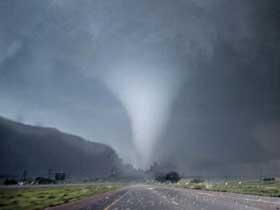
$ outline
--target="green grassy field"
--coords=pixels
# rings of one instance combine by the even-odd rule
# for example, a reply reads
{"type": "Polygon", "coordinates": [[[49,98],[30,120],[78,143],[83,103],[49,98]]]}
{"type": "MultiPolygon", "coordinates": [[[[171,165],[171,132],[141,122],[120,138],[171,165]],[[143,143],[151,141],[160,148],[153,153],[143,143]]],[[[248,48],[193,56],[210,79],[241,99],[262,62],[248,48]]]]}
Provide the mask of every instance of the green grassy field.
{"type": "Polygon", "coordinates": [[[45,208],[62,204],[75,201],[87,197],[92,196],[106,192],[116,190],[122,187],[120,184],[114,184],[111,183],[107,184],[95,184],[68,186],[63,186],[27,188],[10,188],[0,189],[0,210],[40,210],[45,208]]]}
{"type": "Polygon", "coordinates": [[[200,183],[192,183],[188,181],[184,180],[182,180],[175,186],[180,187],[192,189],[197,189],[213,191],[226,192],[230,192],[244,194],[258,195],[263,196],[280,197],[280,182],[278,181],[265,182],[261,181],[232,181],[221,183],[210,183],[206,182],[200,183]]]}

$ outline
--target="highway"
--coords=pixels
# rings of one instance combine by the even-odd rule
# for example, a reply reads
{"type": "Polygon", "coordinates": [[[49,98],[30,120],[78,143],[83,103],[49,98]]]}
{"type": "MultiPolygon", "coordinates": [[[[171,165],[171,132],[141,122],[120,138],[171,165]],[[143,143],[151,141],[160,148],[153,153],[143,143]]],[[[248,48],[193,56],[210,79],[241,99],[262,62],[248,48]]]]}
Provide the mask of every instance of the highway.
{"type": "Polygon", "coordinates": [[[113,193],[107,193],[98,197],[88,198],[81,201],[52,208],[48,208],[48,210],[280,210],[280,198],[261,197],[259,196],[243,195],[231,193],[218,192],[214,192],[195,190],[164,187],[151,185],[134,185],[113,193]]]}

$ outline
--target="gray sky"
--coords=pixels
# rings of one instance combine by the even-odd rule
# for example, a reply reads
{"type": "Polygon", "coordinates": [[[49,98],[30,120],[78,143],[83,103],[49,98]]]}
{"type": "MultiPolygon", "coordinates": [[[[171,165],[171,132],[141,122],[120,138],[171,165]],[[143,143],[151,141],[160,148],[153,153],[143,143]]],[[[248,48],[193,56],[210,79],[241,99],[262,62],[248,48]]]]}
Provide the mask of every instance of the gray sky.
{"type": "Polygon", "coordinates": [[[198,0],[78,0],[20,1],[11,0],[0,2],[0,115],[31,124],[54,127],[67,132],[77,134],[90,140],[106,143],[115,148],[123,159],[139,167],[145,167],[155,160],[170,161],[183,170],[201,174],[206,170],[215,173],[228,170],[229,174],[237,168],[244,173],[259,169],[260,165],[266,164],[273,171],[279,171],[280,165],[280,138],[280,27],[279,23],[280,6],[277,0],[214,0],[210,1],[198,0]]]}

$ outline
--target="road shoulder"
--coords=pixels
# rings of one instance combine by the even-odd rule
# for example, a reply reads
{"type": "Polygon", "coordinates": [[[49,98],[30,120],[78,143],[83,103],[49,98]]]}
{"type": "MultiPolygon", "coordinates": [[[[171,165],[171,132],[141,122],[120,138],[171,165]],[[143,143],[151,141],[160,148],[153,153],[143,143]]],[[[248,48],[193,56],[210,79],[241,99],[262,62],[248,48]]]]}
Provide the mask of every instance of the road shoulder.
{"type": "Polygon", "coordinates": [[[105,208],[128,191],[124,188],[113,192],[109,192],[94,196],[82,199],[81,200],[65,204],[59,205],[60,206],[50,207],[49,207],[44,210],[70,210],[85,209],[90,210],[103,209],[105,208]]]}

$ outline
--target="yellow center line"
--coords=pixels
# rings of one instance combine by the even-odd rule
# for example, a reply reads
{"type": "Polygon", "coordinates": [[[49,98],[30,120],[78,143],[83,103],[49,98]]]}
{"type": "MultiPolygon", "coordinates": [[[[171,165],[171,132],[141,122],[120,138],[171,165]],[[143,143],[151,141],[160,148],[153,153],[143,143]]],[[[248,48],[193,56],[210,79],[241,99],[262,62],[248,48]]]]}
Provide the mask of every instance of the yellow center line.
{"type": "Polygon", "coordinates": [[[118,202],[129,192],[126,192],[126,193],[121,196],[121,197],[117,199],[104,209],[104,210],[108,210],[118,202]]]}

